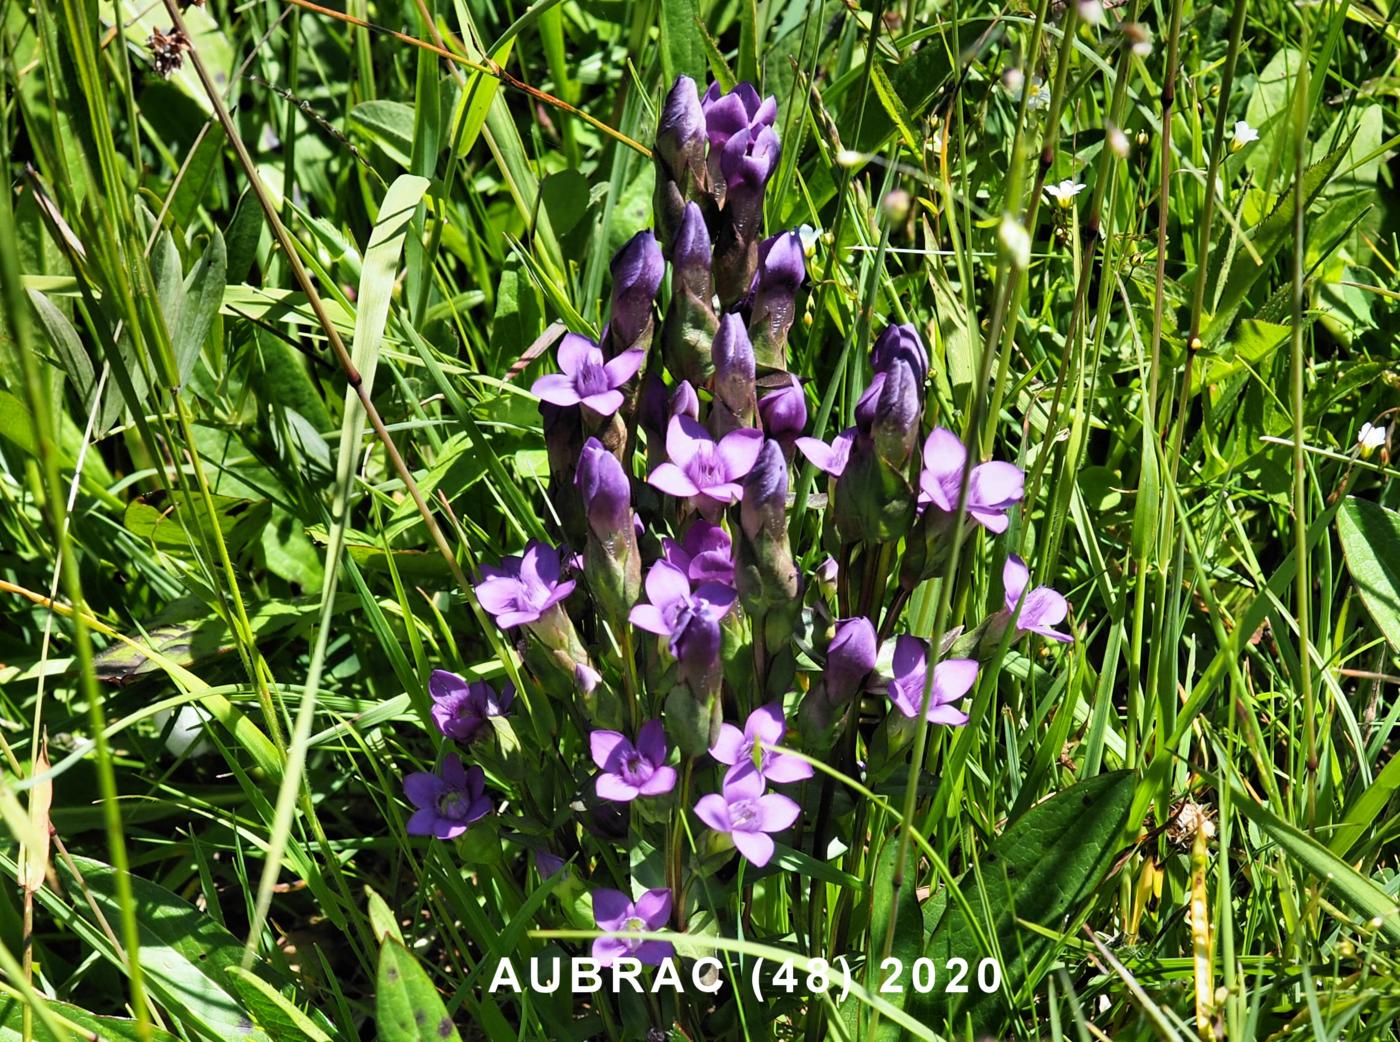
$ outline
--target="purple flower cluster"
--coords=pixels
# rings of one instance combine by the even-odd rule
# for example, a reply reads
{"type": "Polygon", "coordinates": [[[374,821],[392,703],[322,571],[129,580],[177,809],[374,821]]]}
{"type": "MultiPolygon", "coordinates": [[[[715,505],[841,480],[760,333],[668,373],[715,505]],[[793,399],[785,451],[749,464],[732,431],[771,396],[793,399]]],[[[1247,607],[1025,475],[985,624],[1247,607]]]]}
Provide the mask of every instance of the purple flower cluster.
{"type": "MultiPolygon", "coordinates": [[[[954,536],[1007,534],[1025,493],[1025,474],[1011,462],[973,460],[963,439],[925,412],[932,360],[916,325],[890,321],[869,350],[869,379],[830,441],[809,435],[809,389],[788,368],[788,345],[807,275],[804,239],[796,230],[764,235],[764,198],[778,165],[777,103],[743,82],[728,92],[680,77],[665,100],[655,144],[655,232],[638,232],[614,256],[608,318],[598,342],[571,331],[558,343],[555,372],[535,379],[551,466],[549,492],[562,534],[558,547],[538,541],[480,572],[474,601],[504,633],[527,681],[535,733],[593,767],[568,777],[568,792],[531,791],[514,809],[538,800],[543,810],[527,842],[543,867],[564,864],[538,837],[550,833],[580,870],[619,873],[611,856],[591,861],[573,834],[618,844],[636,830],[665,855],[666,887],[646,890],[618,877],[592,893],[594,920],[604,933],[635,934],[685,926],[686,859],[667,845],[689,813],[710,832],[695,854],[703,863],[737,855],[759,870],[773,864],[781,836],[817,805],[813,765],[832,755],[837,773],[857,771],[856,750],[864,739],[868,757],[896,756],[898,728],[964,725],[988,647],[1009,633],[1069,642],[1067,599],[1047,586],[1031,586],[1029,567],[1014,553],[1005,557],[1002,604],[969,634],[954,633],[935,649],[900,614],[926,580],[946,577],[954,536]],[[826,475],[826,491],[789,530],[797,476],[807,462],[826,475]],[[820,539],[820,545],[793,546],[798,532],[820,539]],[[664,315],[655,297],[670,273],[664,315]],[[580,813],[579,829],[559,829],[570,813],[580,813]]],[[[430,678],[431,718],[444,738],[475,751],[500,779],[486,734],[514,735],[507,715],[516,692],[438,670],[430,678]]],[[[483,770],[448,754],[437,772],[406,777],[413,833],[453,839],[491,811],[483,770]]],[[[599,936],[592,953],[603,964],[629,957],[654,966],[675,952],[668,942],[599,936]]]]}

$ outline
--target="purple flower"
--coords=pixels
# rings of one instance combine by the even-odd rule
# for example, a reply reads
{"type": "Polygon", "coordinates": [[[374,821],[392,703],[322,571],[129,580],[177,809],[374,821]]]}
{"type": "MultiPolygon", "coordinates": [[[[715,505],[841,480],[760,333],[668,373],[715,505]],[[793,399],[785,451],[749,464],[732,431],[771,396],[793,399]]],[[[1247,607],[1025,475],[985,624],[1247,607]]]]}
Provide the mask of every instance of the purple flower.
{"type": "MultiPolygon", "coordinates": [[[[658,888],[647,891],[634,903],[621,891],[600,888],[592,893],[593,915],[599,929],[611,932],[652,932],[664,930],[671,915],[672,897],[670,889],[658,888]]],[[[638,938],[600,937],[593,942],[592,957],[601,966],[611,965],[620,958],[631,957],[646,965],[658,965],[674,955],[674,947],[670,942],[642,940],[638,938]]]]}
{"type": "Polygon", "coordinates": [[[638,628],[669,639],[669,649],[676,659],[685,659],[688,644],[695,640],[707,655],[711,647],[717,654],[719,622],[729,611],[738,595],[733,589],[712,581],[701,582],[692,590],[690,580],[680,569],[663,560],[652,565],[646,577],[645,587],[650,603],[634,605],[629,615],[630,622],[638,628]]]}
{"type": "Polygon", "coordinates": [[[667,750],[663,725],[659,720],[651,720],[641,727],[635,747],[622,733],[609,730],[595,730],[590,733],[590,747],[592,759],[602,772],[595,781],[598,798],[620,802],[628,802],[640,796],[659,796],[672,791],[676,782],[676,771],[665,764],[667,750]]]}
{"type": "Polygon", "coordinates": [[[663,550],[662,559],[686,575],[691,583],[715,582],[731,588],[734,582],[734,563],[731,537],[724,529],[699,518],[691,524],[680,544],[668,536],[662,539],[663,550]]]}
{"type": "Polygon", "coordinates": [[[717,832],[728,834],[741,855],[758,868],[766,866],[774,855],[775,845],[769,833],[779,832],[791,826],[800,814],[799,805],[786,796],[774,793],[765,794],[765,780],[757,771],[726,775],[721,793],[706,794],[696,803],[695,812],[705,825],[717,832]]]}
{"type": "Polygon", "coordinates": [[[563,870],[566,864],[564,859],[546,850],[536,850],[534,854],[535,865],[542,880],[547,879],[563,870]]]}
{"type": "Polygon", "coordinates": [[[717,434],[753,425],[756,417],[755,384],[756,365],[753,347],[741,316],[732,312],[720,316],[718,330],[712,343],[713,387],[717,406],[712,417],[717,434]]]}
{"type": "Polygon", "coordinates": [[[1019,556],[1013,554],[1008,556],[1003,572],[1005,610],[1009,615],[1016,615],[1015,627],[1020,633],[1035,633],[1058,642],[1073,642],[1073,636],[1052,628],[1065,619],[1068,613],[1068,603],[1062,595],[1047,586],[1036,587],[1026,592],[1029,581],[1029,569],[1019,556]],[[1019,615],[1015,614],[1019,603],[1019,615]]]}
{"type": "Polygon", "coordinates": [[[750,129],[740,130],[725,143],[720,153],[719,167],[725,186],[726,199],[731,199],[743,192],[755,196],[762,191],[777,165],[781,150],[778,136],[772,128],[766,126],[756,130],[750,129]]]}
{"type": "Polygon", "coordinates": [[[674,269],[674,280],[691,290],[706,304],[710,304],[713,291],[711,271],[712,253],[712,242],[703,212],[695,202],[688,202],[684,208],[676,235],[671,258],[674,269]]]}
{"type": "Polygon", "coordinates": [[[453,672],[437,669],[430,675],[429,690],[433,702],[431,713],[434,721],[443,735],[469,744],[474,740],[490,717],[504,717],[515,695],[515,687],[508,682],[498,697],[493,687],[484,681],[468,681],[453,672]]]}
{"type": "Polygon", "coordinates": [[[859,692],[866,678],[875,667],[878,653],[878,642],[875,627],[869,619],[864,617],[854,617],[837,621],[835,633],[827,649],[824,676],[825,688],[828,699],[833,705],[845,705],[859,692]]]}
{"type": "Polygon", "coordinates": [[[811,765],[798,757],[776,752],[773,748],[782,742],[786,729],[786,722],[780,705],[776,702],[759,708],[749,715],[742,731],[732,724],[722,724],[718,738],[710,750],[714,760],[731,766],[726,778],[755,770],[768,781],[780,783],[800,781],[814,776],[811,765]]]}
{"type": "MultiPolygon", "coordinates": [[[[969,717],[955,706],[971,689],[978,675],[978,662],[970,659],[947,659],[935,664],[927,714],[925,718],[928,722],[958,727],[966,723],[969,717]]],[[[927,672],[927,642],[908,635],[897,637],[893,659],[893,677],[888,686],[889,698],[905,717],[916,719],[923,701],[927,672]]]]}
{"type": "Polygon", "coordinates": [[[611,262],[612,288],[609,325],[611,342],[620,349],[631,348],[651,323],[655,297],[664,275],[665,262],[654,234],[649,230],[643,230],[632,237],[614,256],[611,262]]]}
{"type": "Polygon", "coordinates": [[[672,176],[678,178],[683,167],[703,157],[706,133],[706,117],[694,80],[687,76],[682,75],[677,77],[663,104],[656,140],[656,152],[664,161],[672,176]]]}
{"type": "Polygon", "coordinates": [[[923,406],[919,387],[912,366],[902,358],[895,358],[889,364],[889,368],[882,374],[884,378],[874,411],[872,430],[876,450],[882,458],[898,469],[903,469],[915,450],[923,406]]]}
{"type": "Polygon", "coordinates": [[[632,514],[630,500],[630,482],[621,464],[596,438],[590,437],[582,448],[575,479],[590,527],[598,539],[606,542],[625,537],[632,527],[632,514]]]}
{"type": "Polygon", "coordinates": [[[759,399],[758,408],[763,428],[769,437],[785,443],[797,438],[805,428],[808,417],[807,403],[799,378],[788,373],[785,382],[759,399]]]}
{"type": "Polygon", "coordinates": [[[849,428],[836,436],[830,445],[816,438],[808,437],[797,438],[795,443],[797,447],[812,464],[833,477],[839,477],[844,471],[849,460],[851,450],[857,432],[857,428],[849,428]]]}
{"type": "Polygon", "coordinates": [[[685,415],[673,417],[667,429],[666,445],[669,461],[658,466],[648,479],[649,483],[668,494],[689,499],[702,509],[717,514],[718,509],[738,501],[743,493],[739,482],[752,468],[764,441],[761,431],[749,428],[732,431],[716,443],[697,421],[685,415]]]}
{"type": "Polygon", "coordinates": [[[757,130],[774,125],[777,114],[776,100],[772,95],[761,99],[754,85],[747,82],[738,83],[729,93],[723,93],[718,82],[712,82],[699,103],[704,115],[706,131],[712,150],[723,150],[732,137],[744,130],[757,130]]]}
{"type": "Polygon", "coordinates": [[[453,754],[445,758],[438,774],[426,772],[415,772],[406,776],[403,783],[405,795],[417,809],[408,821],[407,830],[411,835],[430,835],[442,839],[452,839],[464,833],[470,825],[491,812],[491,800],[484,795],[484,773],[478,765],[465,770],[459,757],[453,754]]]}
{"type": "Polygon", "coordinates": [[[908,363],[920,384],[927,378],[929,367],[928,351],[914,326],[906,323],[897,325],[893,324],[887,326],[877,339],[872,348],[871,361],[873,370],[878,373],[887,371],[894,360],[899,357],[908,363]]]}
{"type": "Polygon", "coordinates": [[[790,230],[763,240],[758,246],[758,265],[754,280],[755,301],[768,297],[781,297],[787,300],[785,329],[792,321],[792,300],[806,277],[806,254],[801,235],[797,230],[790,230]]]}
{"type": "Polygon", "coordinates": [[[698,421],[699,411],[699,399],[692,385],[686,380],[681,380],[677,385],[671,395],[668,404],[670,417],[685,415],[698,421]]]}
{"type": "Polygon", "coordinates": [[[530,541],[522,555],[508,555],[498,567],[483,566],[481,570],[485,578],[473,588],[482,608],[492,615],[502,629],[537,622],[541,616],[569,596],[575,586],[574,580],[562,581],[559,550],[537,541],[530,541]]]}
{"type": "MultiPolygon", "coordinates": [[[[1004,532],[1010,523],[1006,514],[1024,495],[1024,473],[1011,463],[992,461],[976,465],[970,474],[966,508],[972,518],[994,533],[1004,532]]],[[[937,427],[928,435],[923,448],[924,468],[921,475],[919,505],[931,504],[950,514],[956,509],[967,456],[965,444],[947,428],[937,427]]]]}
{"type": "Polygon", "coordinates": [[[646,355],[640,350],[627,350],[610,360],[606,360],[600,348],[586,337],[568,332],[561,341],[557,357],[561,373],[539,377],[532,386],[532,393],[547,402],[561,406],[581,404],[601,416],[613,415],[622,405],[625,398],[620,388],[638,372],[646,355]]]}

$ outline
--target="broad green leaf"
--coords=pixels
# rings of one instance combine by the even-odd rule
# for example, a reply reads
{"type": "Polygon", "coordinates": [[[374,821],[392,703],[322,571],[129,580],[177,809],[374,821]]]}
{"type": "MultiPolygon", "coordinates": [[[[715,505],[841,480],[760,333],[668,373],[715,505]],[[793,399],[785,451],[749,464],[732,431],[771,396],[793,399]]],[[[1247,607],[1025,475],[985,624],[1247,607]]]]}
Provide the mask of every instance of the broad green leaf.
{"type": "Polygon", "coordinates": [[[1236,788],[1234,807],[1271,837],[1290,858],[1322,881],[1354,911],[1367,920],[1373,920],[1392,942],[1400,943],[1400,906],[1377,885],[1301,830],[1277,816],[1242,790],[1236,788]]]}
{"type": "Polygon", "coordinates": [[[367,906],[372,929],[377,940],[382,943],[387,937],[402,943],[403,937],[395,915],[380,895],[370,887],[366,886],[367,906]]]}
{"type": "Polygon", "coordinates": [[[31,302],[69,380],[85,405],[91,406],[96,378],[91,360],[83,346],[76,330],[67,317],[40,292],[31,289],[28,294],[31,302]]]}
{"type": "Polygon", "coordinates": [[[387,100],[363,101],[350,110],[350,120],[353,125],[363,130],[367,136],[377,143],[394,162],[406,170],[410,164],[410,156],[413,147],[414,107],[405,103],[387,100]]]}
{"type": "Polygon", "coordinates": [[[223,236],[216,225],[213,230],[205,251],[184,282],[183,289],[184,300],[178,325],[170,331],[175,360],[181,386],[186,383],[222,304],[224,294],[227,256],[223,236]]]}
{"type": "MultiPolygon", "coordinates": [[[[33,1042],[70,1042],[93,1039],[103,1042],[178,1042],[175,1036],[153,1025],[149,1035],[143,1038],[132,1019],[97,1015],[72,1004],[50,999],[45,1002],[48,1013],[63,1027],[68,1029],[67,1034],[59,1035],[52,1032],[45,1025],[43,1017],[35,1015],[33,1042]]],[[[0,998],[0,1042],[22,1042],[23,1003],[16,998],[0,998]]]]}
{"type": "Polygon", "coordinates": [[[268,1030],[272,1037],[280,1042],[331,1042],[331,1036],[272,985],[257,975],[239,966],[230,967],[229,974],[233,988],[258,1025],[268,1030]]]}
{"type": "Polygon", "coordinates": [[[669,82],[679,75],[684,74],[703,84],[707,70],[705,50],[700,36],[705,24],[698,0],[661,0],[660,25],[662,44],[662,61],[665,81],[669,82]]]}
{"type": "Polygon", "coordinates": [[[970,1016],[978,1036],[993,1033],[1014,997],[1036,983],[1033,977],[1051,946],[1051,939],[1020,925],[1020,919],[1059,933],[1069,927],[1084,901],[1107,872],[1128,820],[1135,784],[1133,772],[1119,771],[1086,779],[1031,808],[1009,826],[959,883],[964,897],[980,921],[970,923],[960,901],[952,901],[925,949],[942,980],[948,975],[947,961],[959,957],[969,965],[967,994],[915,993],[909,997],[909,1011],[921,1021],[941,1023],[945,1017],[961,1025],[970,1016]],[[997,959],[1003,979],[1000,988],[992,994],[983,993],[975,981],[978,964],[983,958],[997,959]],[[983,937],[995,939],[995,950],[987,950],[983,937]]]}
{"type": "Polygon", "coordinates": [[[396,940],[388,939],[381,945],[376,992],[376,1021],[380,1042],[460,1042],[460,1037],[439,994],[428,975],[404,946],[396,940]]]}
{"type": "Polygon", "coordinates": [[[1339,535],[1348,569],[1362,599],[1378,628],[1393,648],[1400,650],[1400,514],[1370,501],[1350,497],[1341,505],[1337,519],[1339,535]]]}
{"type": "Polygon", "coordinates": [[[1247,318],[1240,323],[1233,336],[1220,352],[1201,358],[1202,364],[1193,367],[1191,393],[1196,395],[1204,387],[1220,383],[1250,368],[1255,368],[1288,340],[1290,329],[1289,325],[1247,318]]]}

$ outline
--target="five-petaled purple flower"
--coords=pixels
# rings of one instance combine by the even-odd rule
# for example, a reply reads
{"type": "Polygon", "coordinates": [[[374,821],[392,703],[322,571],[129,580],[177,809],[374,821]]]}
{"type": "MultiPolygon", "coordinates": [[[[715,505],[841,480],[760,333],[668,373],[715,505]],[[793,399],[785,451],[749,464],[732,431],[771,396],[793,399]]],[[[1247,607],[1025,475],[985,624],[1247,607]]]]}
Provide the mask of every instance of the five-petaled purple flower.
{"type": "Polygon", "coordinates": [[[647,481],[665,493],[692,500],[705,514],[717,515],[719,509],[737,502],[743,493],[740,481],[754,465],[764,440],[761,430],[746,428],[732,431],[716,442],[698,422],[685,415],[672,417],[667,429],[666,444],[669,461],[658,465],[647,481]]]}
{"type": "MultiPolygon", "coordinates": [[[[613,932],[652,932],[664,929],[671,915],[672,897],[669,889],[657,888],[646,892],[634,902],[619,890],[599,889],[592,893],[593,914],[597,925],[601,930],[613,932]]],[[[610,965],[620,958],[629,957],[647,965],[658,965],[674,955],[674,946],[669,942],[618,937],[600,937],[593,942],[592,957],[601,966],[610,965]]]]}
{"type": "Polygon", "coordinates": [[[459,675],[446,670],[436,669],[430,676],[429,691],[433,701],[431,712],[434,722],[445,736],[470,744],[478,735],[490,717],[500,717],[505,715],[515,695],[514,685],[508,682],[498,697],[492,685],[482,681],[467,681],[459,675]]]}
{"type": "Polygon", "coordinates": [[[780,832],[793,824],[801,812],[798,804],[786,796],[765,792],[764,776],[755,771],[726,775],[721,792],[704,795],[695,805],[695,813],[707,826],[717,832],[728,834],[739,852],[756,867],[762,868],[768,864],[775,852],[775,844],[769,833],[780,832]]]}
{"type": "Polygon", "coordinates": [[[595,786],[599,798],[619,802],[629,802],[639,796],[648,797],[659,796],[671,791],[677,782],[675,769],[665,765],[667,750],[663,725],[658,719],[642,725],[635,745],[619,732],[608,730],[595,730],[590,733],[590,748],[592,759],[603,773],[598,776],[595,786]]]}
{"type": "Polygon", "coordinates": [[[1059,642],[1073,642],[1073,636],[1052,628],[1065,619],[1068,613],[1068,604],[1065,598],[1050,587],[1040,586],[1026,591],[1030,579],[1028,567],[1018,555],[1008,555],[1003,571],[1004,597],[1005,609],[1008,614],[1015,614],[1019,602],[1020,610],[1015,623],[1016,631],[1034,633],[1059,642]]]}
{"type": "Polygon", "coordinates": [[[581,404],[600,416],[611,416],[623,405],[624,396],[620,388],[638,372],[646,354],[640,350],[625,350],[610,360],[606,360],[601,349],[585,336],[568,332],[561,341],[558,351],[558,363],[561,373],[543,376],[536,380],[531,389],[536,396],[554,405],[567,406],[581,404]]]}
{"type": "MultiPolygon", "coordinates": [[[[1015,465],[1000,461],[991,461],[973,467],[969,480],[966,508],[968,514],[991,532],[1003,533],[1009,525],[1007,513],[1024,495],[1024,473],[1015,465]]],[[[967,460],[966,446],[954,433],[942,427],[937,427],[928,435],[923,448],[924,469],[921,475],[919,501],[921,506],[932,504],[943,512],[952,513],[956,509],[967,460]]]]}
{"type": "Polygon", "coordinates": [[[782,783],[800,781],[814,776],[811,765],[798,757],[776,752],[774,748],[782,743],[786,729],[786,721],[780,705],[776,702],[761,707],[750,714],[742,731],[733,724],[726,723],[721,726],[720,733],[710,751],[715,760],[730,766],[726,778],[755,770],[770,782],[782,783]]]}
{"type": "Polygon", "coordinates": [[[650,602],[634,606],[629,615],[630,622],[640,629],[669,638],[669,649],[676,658],[684,658],[686,642],[698,638],[703,639],[708,631],[713,639],[703,641],[704,645],[717,647],[719,622],[731,608],[737,596],[734,589],[712,581],[699,582],[693,590],[688,576],[674,565],[662,560],[653,564],[645,578],[645,589],[650,602]]]}
{"type": "MultiPolygon", "coordinates": [[[[978,662],[971,659],[946,659],[935,664],[926,718],[928,722],[958,727],[966,723],[969,717],[955,706],[972,687],[978,675],[978,662]]],[[[893,659],[893,676],[888,687],[889,698],[905,717],[916,719],[923,701],[927,674],[927,642],[908,635],[897,637],[893,659]]]]}
{"type": "Polygon", "coordinates": [[[416,809],[407,824],[407,831],[413,835],[430,835],[442,839],[452,839],[464,833],[470,825],[490,813],[492,801],[484,795],[484,774],[480,766],[464,767],[459,757],[453,754],[444,759],[439,773],[415,772],[406,776],[403,785],[405,794],[416,809]]]}
{"type": "Polygon", "coordinates": [[[503,629],[536,622],[548,611],[569,596],[576,584],[574,580],[561,581],[561,562],[558,550],[538,541],[530,541],[522,555],[508,555],[499,566],[482,566],[483,581],[473,588],[483,609],[495,617],[497,624],[503,629]]]}
{"type": "Polygon", "coordinates": [[[670,537],[663,537],[662,544],[663,548],[662,559],[684,573],[692,583],[715,582],[731,588],[734,584],[734,564],[731,536],[722,528],[700,518],[692,523],[679,543],[670,537]]]}

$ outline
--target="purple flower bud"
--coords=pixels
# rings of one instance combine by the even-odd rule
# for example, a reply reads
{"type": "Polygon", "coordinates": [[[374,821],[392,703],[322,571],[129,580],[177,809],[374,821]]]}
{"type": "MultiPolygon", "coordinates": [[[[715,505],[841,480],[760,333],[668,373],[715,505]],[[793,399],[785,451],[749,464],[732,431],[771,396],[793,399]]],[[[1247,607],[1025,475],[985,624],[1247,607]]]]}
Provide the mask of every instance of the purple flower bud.
{"type": "MultiPolygon", "coordinates": [[[[698,421],[700,404],[698,396],[689,381],[682,380],[673,391],[670,398],[666,424],[672,417],[687,416],[698,421]]],[[[662,428],[664,432],[665,423],[662,428]]]]}
{"type": "Polygon", "coordinates": [[[586,663],[576,663],[574,670],[574,680],[581,694],[587,696],[592,694],[598,687],[602,679],[601,674],[586,663]]]}
{"type": "Polygon", "coordinates": [[[753,426],[756,417],[755,382],[756,374],[754,352],[741,316],[736,313],[728,313],[720,317],[719,328],[712,345],[716,407],[713,414],[713,428],[718,437],[738,428],[753,426]]]}
{"type": "Polygon", "coordinates": [[[534,855],[536,867],[542,879],[547,879],[564,869],[566,863],[564,859],[546,850],[537,850],[534,855]]]}
{"type": "Polygon", "coordinates": [[[783,384],[761,397],[757,405],[763,428],[769,437],[787,443],[801,435],[806,426],[808,415],[806,398],[799,379],[788,373],[783,384]]]}
{"type": "Polygon", "coordinates": [[[758,245],[757,268],[753,284],[750,324],[750,333],[755,342],[759,363],[767,368],[786,369],[786,348],[788,334],[796,315],[796,296],[806,276],[804,247],[799,232],[791,231],[769,238],[758,245]]]}
{"type": "Polygon", "coordinates": [[[703,159],[706,141],[706,116],[700,100],[695,82],[688,76],[682,75],[677,77],[664,102],[657,132],[655,151],[673,180],[679,180],[687,167],[703,159]]]}
{"type": "Polygon", "coordinates": [[[926,348],[914,325],[907,324],[892,324],[887,326],[877,339],[872,349],[871,361],[874,371],[878,373],[887,371],[895,359],[902,359],[911,367],[920,385],[927,379],[929,368],[929,356],[926,348]]]}
{"type": "MultiPolygon", "coordinates": [[[[670,415],[668,407],[669,393],[665,383],[660,376],[653,372],[646,375],[643,382],[639,399],[638,416],[640,425],[648,432],[654,434],[664,434],[670,415]]],[[[546,425],[546,439],[548,439],[548,429],[546,425]]]]}
{"type": "Polygon", "coordinates": [[[663,329],[663,350],[667,369],[678,379],[688,380],[697,385],[705,384],[711,373],[711,348],[718,323],[713,304],[715,290],[711,266],[711,241],[704,217],[699,207],[692,201],[684,207],[672,246],[671,258],[673,267],[672,294],[663,329]]]}
{"type": "Polygon", "coordinates": [[[596,438],[589,438],[584,444],[579,461],[575,480],[583,501],[590,528],[598,539],[605,542],[624,536],[631,529],[632,521],[630,481],[621,464],[596,438]]]}
{"type": "Polygon", "coordinates": [[[776,441],[766,439],[752,468],[743,480],[743,494],[740,508],[741,526],[748,540],[757,542],[765,535],[771,538],[781,538],[786,543],[786,502],[788,491],[787,465],[780,446],[776,441]]]}
{"type": "Polygon", "coordinates": [[[654,234],[648,229],[633,236],[614,256],[611,263],[612,285],[611,312],[609,323],[609,339],[610,356],[637,345],[651,324],[654,301],[664,273],[665,263],[654,234]]]}
{"type": "Polygon", "coordinates": [[[860,690],[866,678],[875,667],[878,653],[878,642],[875,628],[869,619],[861,617],[838,620],[835,634],[827,649],[824,679],[827,697],[831,704],[838,706],[848,704],[860,690]]]}
{"type": "Polygon", "coordinates": [[[897,469],[903,467],[912,456],[916,447],[922,414],[922,402],[919,385],[910,364],[902,358],[895,358],[883,375],[885,379],[877,403],[872,431],[877,452],[881,458],[897,469]]]}
{"type": "Polygon", "coordinates": [[[740,596],[746,610],[754,617],[766,616],[763,639],[770,651],[784,645],[793,620],[793,609],[798,602],[800,583],[789,540],[787,517],[788,472],[786,459],[778,441],[766,440],[754,465],[745,478],[740,510],[742,536],[735,573],[740,596]]]}
{"type": "Polygon", "coordinates": [[[702,211],[697,204],[691,202],[686,204],[674,242],[671,258],[676,280],[686,288],[700,296],[708,303],[713,295],[711,275],[712,242],[702,211]]]}

